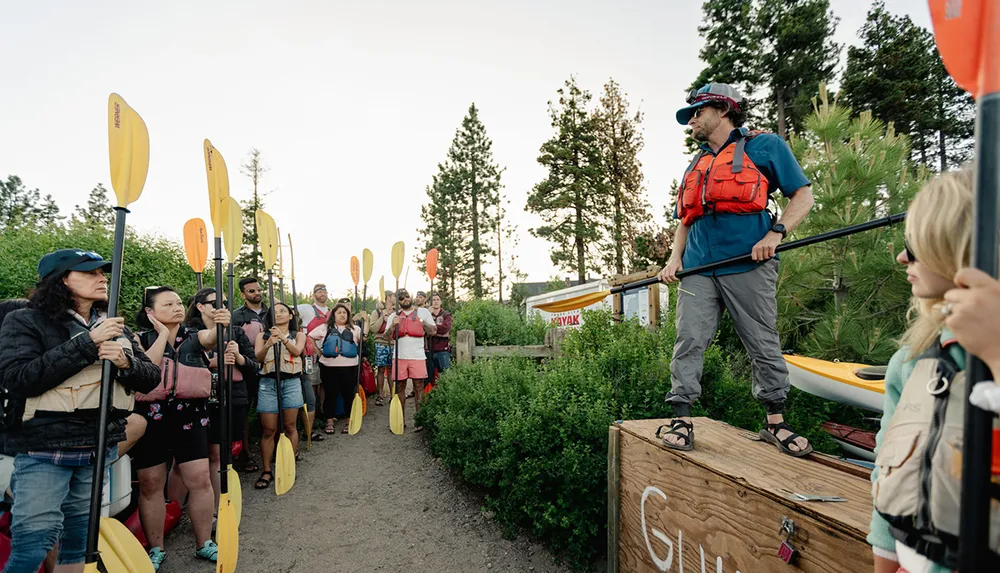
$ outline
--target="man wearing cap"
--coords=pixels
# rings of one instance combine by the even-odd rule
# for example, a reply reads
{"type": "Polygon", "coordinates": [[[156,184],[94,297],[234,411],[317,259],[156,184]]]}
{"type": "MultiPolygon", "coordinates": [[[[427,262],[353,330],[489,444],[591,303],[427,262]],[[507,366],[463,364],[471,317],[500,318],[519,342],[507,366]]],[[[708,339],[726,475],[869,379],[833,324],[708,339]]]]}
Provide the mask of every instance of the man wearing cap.
{"type": "Polygon", "coordinates": [[[760,436],[791,456],[801,457],[813,451],[811,445],[784,423],[782,413],[789,387],[788,374],[776,329],[778,260],[775,249],[787,235],[805,219],[814,202],[809,182],[785,141],[773,134],[748,131],[745,127],[745,99],[732,85],[713,82],[689,94],[687,105],[676,113],[678,123],[689,126],[701,149],[685,171],[673,215],[679,220],[671,256],[658,277],[668,284],[678,280],[678,271],[750,253],[753,261],[683,278],[677,294],[677,334],[671,366],[672,387],[666,399],[673,404],[675,419],[658,431],[667,447],[689,451],[694,445],[694,431],[690,418],[691,405],[700,395],[704,353],[715,335],[722,310],[728,310],[737,331],[752,361],[753,396],[766,406],[767,422],[760,436]],[[789,200],[777,218],[768,210],[770,194],[778,189],[789,200]]]}
{"type": "MultiPolygon", "coordinates": [[[[240,293],[246,303],[233,311],[231,317],[232,325],[243,329],[249,340],[254,341],[259,333],[264,331],[264,318],[270,309],[263,301],[263,292],[257,277],[243,277],[238,283],[240,293]]],[[[237,459],[237,465],[247,472],[257,471],[259,469],[250,454],[249,427],[249,417],[244,422],[244,435],[248,438],[237,459]]],[[[244,376],[250,407],[256,408],[258,393],[259,376],[244,376]]]]}
{"type": "MultiPolygon", "coordinates": [[[[424,337],[436,332],[437,326],[432,315],[428,309],[415,306],[407,289],[398,289],[397,294],[400,310],[398,314],[394,313],[387,318],[388,324],[387,333],[390,338],[396,340],[398,361],[394,363],[391,369],[392,375],[391,379],[395,382],[395,391],[405,405],[405,391],[407,379],[412,379],[415,397],[415,411],[419,411],[420,403],[423,397],[423,387],[427,374],[426,358],[424,351],[424,337]]],[[[417,426],[415,432],[423,429],[417,426]]]]}

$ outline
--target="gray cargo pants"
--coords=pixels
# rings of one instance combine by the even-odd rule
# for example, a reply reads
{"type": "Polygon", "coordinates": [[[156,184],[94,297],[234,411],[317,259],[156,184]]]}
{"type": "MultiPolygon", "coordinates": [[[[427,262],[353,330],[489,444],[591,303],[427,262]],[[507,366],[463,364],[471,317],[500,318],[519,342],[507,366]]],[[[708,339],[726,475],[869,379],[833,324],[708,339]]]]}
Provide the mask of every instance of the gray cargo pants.
{"type": "Polygon", "coordinates": [[[671,365],[672,387],[665,400],[674,404],[675,416],[690,416],[690,406],[701,394],[701,378],[703,371],[703,355],[716,333],[723,309],[728,309],[738,334],[751,359],[754,398],[765,403],[768,413],[780,413],[789,390],[788,371],[780,349],[780,342],[776,327],[777,312],[776,291],[779,262],[772,259],[748,272],[718,276],[693,275],[681,279],[680,288],[689,292],[678,291],[676,322],[677,335],[671,365]]]}

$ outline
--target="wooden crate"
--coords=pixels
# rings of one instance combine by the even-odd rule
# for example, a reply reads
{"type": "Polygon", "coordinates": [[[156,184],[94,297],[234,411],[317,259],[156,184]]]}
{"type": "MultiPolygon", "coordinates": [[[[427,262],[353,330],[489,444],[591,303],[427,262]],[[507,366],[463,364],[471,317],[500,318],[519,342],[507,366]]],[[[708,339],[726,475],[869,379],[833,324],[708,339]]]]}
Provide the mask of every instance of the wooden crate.
{"type": "Polygon", "coordinates": [[[655,436],[656,428],[668,420],[627,421],[611,427],[609,435],[609,573],[704,571],[735,573],[778,573],[784,571],[839,573],[872,571],[874,563],[870,547],[865,541],[872,510],[869,470],[818,453],[801,460],[780,453],[774,446],[761,441],[758,435],[711,419],[695,418],[695,449],[687,453],[665,448],[655,436]],[[783,518],[795,523],[792,544],[800,554],[791,566],[778,557],[779,546],[786,536],[780,532],[783,518]],[[791,493],[843,496],[847,502],[805,502],[793,500],[791,493]]]}

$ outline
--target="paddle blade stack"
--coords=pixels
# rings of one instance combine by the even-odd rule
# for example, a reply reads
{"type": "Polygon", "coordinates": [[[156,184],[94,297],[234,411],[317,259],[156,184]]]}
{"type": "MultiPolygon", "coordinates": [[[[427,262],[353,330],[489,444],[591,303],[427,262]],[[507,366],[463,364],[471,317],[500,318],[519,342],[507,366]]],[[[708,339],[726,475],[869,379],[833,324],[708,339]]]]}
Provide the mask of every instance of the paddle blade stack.
{"type": "Polygon", "coordinates": [[[293,282],[295,281],[295,264],[294,253],[291,234],[290,233],[287,235],[288,241],[288,245],[290,256],[290,277],[293,282]]]}
{"type": "Polygon", "coordinates": [[[259,245],[266,268],[270,269],[274,267],[277,257],[278,246],[277,233],[277,228],[273,218],[268,214],[262,210],[258,209],[255,214],[256,218],[258,235],[259,245]]]}
{"type": "Polygon", "coordinates": [[[206,266],[208,253],[207,230],[205,223],[201,218],[194,218],[187,221],[184,226],[183,230],[185,254],[189,265],[195,273],[203,272],[206,266]]]}

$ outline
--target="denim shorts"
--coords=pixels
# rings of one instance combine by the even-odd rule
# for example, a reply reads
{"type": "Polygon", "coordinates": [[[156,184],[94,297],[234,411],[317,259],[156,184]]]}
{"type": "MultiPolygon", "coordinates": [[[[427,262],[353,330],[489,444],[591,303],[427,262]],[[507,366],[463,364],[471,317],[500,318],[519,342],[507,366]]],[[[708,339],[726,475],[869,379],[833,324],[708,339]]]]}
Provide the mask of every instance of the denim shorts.
{"type": "Polygon", "coordinates": [[[394,348],[392,345],[376,342],[375,347],[375,360],[374,365],[376,368],[381,367],[387,367],[392,365],[394,348]]]}
{"type": "MultiPolygon", "coordinates": [[[[301,380],[298,376],[287,378],[283,377],[281,382],[282,394],[281,406],[283,410],[289,410],[300,409],[304,403],[301,380]]],[[[278,414],[278,404],[275,378],[262,377],[259,384],[257,412],[267,414],[278,414]]]]}

